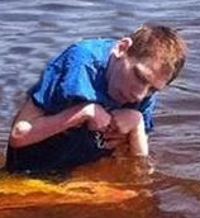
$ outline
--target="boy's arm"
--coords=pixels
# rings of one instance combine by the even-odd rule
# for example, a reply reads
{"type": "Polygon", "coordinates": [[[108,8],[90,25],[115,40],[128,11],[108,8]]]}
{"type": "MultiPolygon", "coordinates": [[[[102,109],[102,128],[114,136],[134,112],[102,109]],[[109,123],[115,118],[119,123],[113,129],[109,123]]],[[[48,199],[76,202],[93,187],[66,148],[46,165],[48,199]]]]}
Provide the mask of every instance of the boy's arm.
{"type": "Polygon", "coordinates": [[[142,114],[141,113],[139,121],[136,127],[131,131],[130,132],[129,136],[130,150],[131,154],[133,154],[135,156],[146,157],[150,154],[149,153],[148,136],[145,130],[145,126],[144,121],[142,114]]]}
{"type": "Polygon", "coordinates": [[[110,117],[104,110],[100,105],[90,104],[80,104],[67,109],[57,114],[53,115],[45,115],[43,110],[35,106],[30,98],[25,104],[23,108],[17,116],[12,129],[10,137],[10,145],[13,147],[18,148],[30,145],[31,144],[39,142],[54,135],[58,133],[69,129],[75,127],[82,125],[86,121],[94,120],[98,124],[98,128],[108,125],[110,121],[110,117]]]}
{"type": "Polygon", "coordinates": [[[130,148],[131,155],[136,156],[147,156],[148,154],[148,137],[145,131],[145,128],[143,116],[141,112],[131,109],[122,109],[120,110],[116,110],[112,112],[113,118],[111,122],[111,127],[113,131],[110,132],[110,134],[108,130],[105,134],[105,139],[106,139],[113,144],[119,145],[124,143],[125,142],[129,144],[130,148]]]}

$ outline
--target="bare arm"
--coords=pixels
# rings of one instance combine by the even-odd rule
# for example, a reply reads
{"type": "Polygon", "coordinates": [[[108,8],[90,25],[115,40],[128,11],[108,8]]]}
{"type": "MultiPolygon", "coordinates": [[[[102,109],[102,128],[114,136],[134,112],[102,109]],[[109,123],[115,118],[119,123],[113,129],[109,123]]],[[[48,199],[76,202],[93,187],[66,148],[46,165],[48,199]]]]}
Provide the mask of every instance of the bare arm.
{"type": "Polygon", "coordinates": [[[44,111],[34,105],[30,98],[25,104],[22,109],[19,113],[16,118],[11,132],[10,139],[10,145],[14,147],[21,147],[26,146],[30,144],[36,143],[56,134],[63,131],[81,124],[86,121],[88,117],[83,109],[86,105],[82,104],[72,107],[69,109],[65,110],[58,114],[54,115],[45,116],[44,111]]]}
{"type": "Polygon", "coordinates": [[[103,128],[109,124],[111,119],[109,114],[99,105],[95,104],[80,104],[67,109],[55,115],[45,115],[44,111],[34,105],[30,98],[25,104],[23,108],[17,116],[12,129],[10,139],[10,145],[13,147],[18,148],[30,145],[31,144],[39,142],[52,136],[58,133],[69,129],[73,127],[81,126],[84,122],[92,122],[97,129],[103,128]]]}

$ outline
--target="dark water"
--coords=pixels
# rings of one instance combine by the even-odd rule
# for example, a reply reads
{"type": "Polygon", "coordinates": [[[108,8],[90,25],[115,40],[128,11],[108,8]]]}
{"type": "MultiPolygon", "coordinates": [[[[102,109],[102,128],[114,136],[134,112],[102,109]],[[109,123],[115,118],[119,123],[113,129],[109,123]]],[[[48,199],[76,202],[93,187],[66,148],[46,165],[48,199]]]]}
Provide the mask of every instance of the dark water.
{"type": "MultiPolygon", "coordinates": [[[[0,0],[0,131],[0,146],[2,153],[5,153],[7,140],[13,117],[24,101],[26,90],[36,82],[45,65],[49,59],[61,51],[69,44],[82,38],[99,37],[119,37],[133,30],[144,22],[155,22],[170,25],[179,29],[189,45],[188,61],[185,69],[180,78],[160,94],[161,102],[156,113],[157,128],[150,140],[152,154],[156,161],[156,176],[149,185],[135,184],[129,185],[130,181],[123,183],[126,185],[119,185],[109,177],[101,175],[103,179],[107,178],[107,183],[92,183],[96,174],[87,169],[78,175],[82,183],[69,188],[67,183],[57,185],[47,184],[42,181],[34,181],[21,178],[12,178],[2,175],[0,181],[0,218],[36,217],[40,218],[47,217],[89,217],[102,218],[107,216],[127,218],[137,217],[176,218],[200,218],[200,154],[199,150],[200,138],[199,128],[200,124],[200,85],[199,63],[200,49],[200,0],[190,0],[174,1],[170,0],[136,1],[126,0],[122,1],[116,0],[105,1],[79,0],[70,1],[64,0],[35,0],[31,1],[23,0],[0,0]],[[85,185],[82,174],[88,175],[85,185]],[[72,190],[72,196],[67,192],[72,190]]],[[[100,171],[109,171],[101,168],[100,171]]],[[[126,172],[123,168],[121,172],[126,172]]],[[[68,182],[73,185],[72,181],[68,182]]]]}

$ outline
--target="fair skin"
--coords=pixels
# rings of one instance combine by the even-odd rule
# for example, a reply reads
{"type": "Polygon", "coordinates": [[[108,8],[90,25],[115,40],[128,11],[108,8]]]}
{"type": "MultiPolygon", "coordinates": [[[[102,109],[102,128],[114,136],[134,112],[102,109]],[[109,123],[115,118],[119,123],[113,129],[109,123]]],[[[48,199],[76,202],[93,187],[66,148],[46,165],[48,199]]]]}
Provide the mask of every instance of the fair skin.
{"type": "Polygon", "coordinates": [[[53,115],[45,116],[44,111],[35,106],[30,98],[25,104],[23,108],[17,116],[12,129],[10,139],[10,143],[12,147],[18,148],[30,145],[31,144],[39,142],[56,134],[67,130],[73,127],[79,126],[88,121],[93,120],[93,128],[102,129],[109,125],[111,117],[100,105],[88,104],[90,105],[83,104],[77,105],[65,110],[60,113],[53,115]],[[28,131],[24,131],[21,124],[22,122],[29,124],[30,127],[28,131]]]}
{"type": "MultiPolygon", "coordinates": [[[[45,115],[43,111],[34,105],[30,98],[25,104],[23,108],[18,115],[15,121],[11,132],[10,141],[10,145],[16,148],[20,148],[43,140],[60,132],[69,130],[70,128],[79,126],[86,122],[88,123],[88,128],[91,130],[96,130],[104,132],[104,136],[107,141],[109,147],[116,147],[122,143],[128,142],[130,146],[130,150],[133,155],[137,155],[148,156],[148,143],[144,128],[144,121],[142,115],[139,111],[125,109],[121,110],[115,110],[110,114],[104,110],[103,106],[96,104],[82,104],[74,106],[59,113],[54,115],[45,115]],[[23,125],[27,123],[29,125],[23,125]]],[[[141,101],[155,90],[160,90],[164,88],[169,78],[163,75],[161,69],[159,62],[152,59],[139,60],[127,58],[126,53],[132,42],[130,38],[123,38],[113,50],[107,72],[108,88],[108,93],[113,99],[122,104],[129,102],[132,103],[141,101]]]]}

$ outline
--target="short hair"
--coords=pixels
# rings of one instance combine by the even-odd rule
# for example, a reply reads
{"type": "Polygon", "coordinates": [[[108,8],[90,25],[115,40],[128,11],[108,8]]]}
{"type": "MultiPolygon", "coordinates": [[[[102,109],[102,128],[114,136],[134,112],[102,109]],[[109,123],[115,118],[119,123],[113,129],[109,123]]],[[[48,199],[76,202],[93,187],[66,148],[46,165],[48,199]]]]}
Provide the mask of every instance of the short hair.
{"type": "Polygon", "coordinates": [[[167,68],[171,73],[171,77],[168,84],[176,78],[183,67],[185,62],[186,56],[186,45],[184,41],[181,36],[177,32],[177,31],[165,26],[159,25],[145,24],[129,36],[133,42],[132,46],[127,51],[128,56],[133,56],[138,59],[143,58],[150,58],[148,57],[159,58],[161,61],[161,66],[167,68]]]}

